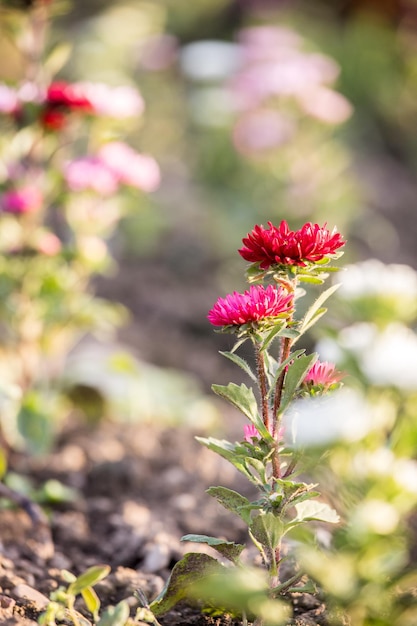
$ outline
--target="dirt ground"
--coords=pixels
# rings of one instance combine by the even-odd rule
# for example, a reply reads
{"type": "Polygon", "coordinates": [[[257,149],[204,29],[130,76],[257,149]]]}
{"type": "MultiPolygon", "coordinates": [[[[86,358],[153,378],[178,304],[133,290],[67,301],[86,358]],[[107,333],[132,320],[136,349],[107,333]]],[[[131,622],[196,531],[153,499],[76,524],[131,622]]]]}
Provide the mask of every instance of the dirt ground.
{"type": "MultiPolygon", "coordinates": [[[[122,425],[107,422],[92,430],[78,425],[64,434],[52,454],[38,460],[15,454],[11,460],[11,468],[21,476],[29,478],[34,489],[52,480],[60,481],[74,492],[74,498],[67,502],[45,504],[47,526],[34,527],[24,510],[6,508],[0,512],[0,624],[32,626],[47,603],[50,592],[62,584],[61,570],[66,569],[78,575],[90,566],[103,563],[111,565],[111,574],[95,587],[104,608],[127,598],[133,615],[139,604],[134,594],[139,589],[151,600],[160,592],[175,562],[186,552],[199,550],[195,544],[180,542],[181,535],[195,533],[219,536],[240,542],[246,541],[246,531],[237,518],[223,510],[218,503],[205,493],[206,487],[217,484],[246,490],[233,468],[196,442],[188,427],[162,427],[150,424],[122,425]]],[[[158,619],[162,626],[172,626],[184,624],[230,626],[240,623],[227,616],[221,618],[203,615],[197,607],[181,605],[158,619]]],[[[293,599],[294,616],[290,624],[308,626],[325,625],[324,607],[319,600],[308,594],[299,594],[293,599]]],[[[77,608],[89,618],[81,603],[77,608]]]]}

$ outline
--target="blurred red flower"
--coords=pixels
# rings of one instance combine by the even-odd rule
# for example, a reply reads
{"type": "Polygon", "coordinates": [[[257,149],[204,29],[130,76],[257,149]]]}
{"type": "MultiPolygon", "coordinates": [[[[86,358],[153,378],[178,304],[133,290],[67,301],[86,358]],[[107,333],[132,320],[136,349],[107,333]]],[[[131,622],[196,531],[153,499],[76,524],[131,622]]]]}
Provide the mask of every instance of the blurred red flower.
{"type": "Polygon", "coordinates": [[[66,121],[66,115],[71,112],[76,111],[86,113],[90,113],[94,112],[93,105],[80,88],[76,84],[72,84],[62,81],[58,81],[50,84],[47,89],[44,105],[45,108],[41,117],[43,124],[48,128],[52,130],[60,130],[64,125],[66,121]]]}
{"type": "Polygon", "coordinates": [[[293,299],[292,294],[288,294],[286,290],[282,288],[277,288],[271,285],[267,287],[253,285],[246,291],[242,294],[235,291],[224,298],[219,298],[207,316],[209,320],[215,326],[238,325],[281,317],[283,318],[288,317],[292,310],[292,303],[293,299]]]}
{"type": "Polygon", "coordinates": [[[268,221],[269,228],[265,228],[261,225],[256,225],[243,241],[244,246],[238,251],[245,260],[255,263],[259,263],[261,269],[267,269],[273,265],[288,265],[305,267],[308,262],[315,263],[328,256],[334,255],[338,249],[345,244],[341,235],[334,230],[330,232],[325,226],[321,227],[317,224],[307,223],[298,231],[290,231],[287,222],[283,219],[278,228],[268,221]]]}

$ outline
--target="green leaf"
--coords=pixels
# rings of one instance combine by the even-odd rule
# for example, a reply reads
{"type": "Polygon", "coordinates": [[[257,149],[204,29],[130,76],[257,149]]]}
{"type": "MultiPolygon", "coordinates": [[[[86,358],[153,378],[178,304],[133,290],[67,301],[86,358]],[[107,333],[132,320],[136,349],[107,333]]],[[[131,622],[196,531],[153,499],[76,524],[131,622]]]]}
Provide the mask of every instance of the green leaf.
{"type": "Polygon", "coordinates": [[[262,513],[255,517],[250,527],[250,531],[254,538],[270,553],[276,549],[279,545],[285,530],[283,521],[272,513],[262,513]]]}
{"type": "Polygon", "coordinates": [[[97,565],[93,566],[77,577],[75,581],[71,583],[68,589],[68,593],[75,595],[81,592],[88,587],[92,586],[106,577],[110,573],[111,569],[109,565],[97,565]]]}
{"type": "Polygon", "coordinates": [[[247,524],[251,524],[250,512],[241,509],[251,504],[248,499],[237,492],[225,487],[219,486],[217,487],[210,487],[207,491],[208,494],[213,497],[226,509],[240,516],[247,524]]]}
{"type": "Polygon", "coordinates": [[[98,619],[98,614],[100,607],[100,601],[96,593],[92,587],[88,587],[81,590],[81,594],[83,598],[87,608],[94,617],[95,621],[99,620],[98,619]]]}
{"type": "Polygon", "coordinates": [[[98,626],[125,626],[130,614],[130,609],[128,603],[124,600],[123,600],[115,606],[111,606],[106,609],[103,613],[97,625],[98,626]]]}
{"type": "Polygon", "coordinates": [[[241,544],[237,544],[231,541],[228,541],[205,535],[191,534],[187,534],[181,538],[181,541],[187,541],[199,543],[203,543],[208,545],[217,551],[223,556],[235,563],[238,559],[245,546],[241,544]]]}
{"type": "Polygon", "coordinates": [[[155,600],[150,604],[149,608],[156,616],[165,613],[182,600],[190,596],[190,592],[193,586],[204,580],[213,573],[218,571],[222,571],[224,567],[214,558],[203,553],[187,553],[174,567],[165,587],[155,600]]]}
{"type": "Polygon", "coordinates": [[[261,344],[261,351],[266,351],[274,339],[277,335],[283,336],[284,335],[280,334],[286,330],[283,328],[284,321],[280,322],[282,323],[276,325],[268,334],[263,340],[261,344]]]}
{"type": "Polygon", "coordinates": [[[313,520],[322,521],[332,523],[337,523],[340,521],[340,517],[334,509],[325,503],[317,501],[304,501],[294,505],[297,512],[297,516],[294,521],[303,522],[313,520]]]}
{"type": "Polygon", "coordinates": [[[300,336],[306,332],[327,310],[322,308],[322,306],[327,299],[340,287],[340,283],[332,286],[320,294],[320,295],[315,301],[309,308],[305,314],[303,319],[301,322],[299,329],[300,336]]]}
{"type": "Polygon", "coordinates": [[[224,352],[220,351],[220,354],[224,356],[239,366],[253,381],[257,381],[256,377],[249,365],[244,359],[237,355],[231,352],[224,352]]]}
{"type": "Polygon", "coordinates": [[[230,383],[226,386],[216,385],[212,385],[212,391],[229,402],[239,410],[254,424],[262,438],[268,441],[272,441],[272,436],[266,428],[258,412],[258,405],[254,393],[252,389],[243,384],[239,386],[234,383],[230,383]]]}
{"type": "Polygon", "coordinates": [[[216,385],[217,384],[212,385],[212,390],[218,395],[228,401],[245,415],[252,421],[256,420],[258,412],[257,402],[253,390],[242,384],[239,386],[234,383],[230,383],[226,386],[216,385]]]}
{"type": "MultiPolygon", "coordinates": [[[[274,390],[278,379],[282,372],[289,364],[300,356],[305,353],[305,349],[300,349],[295,351],[285,360],[275,370],[273,378],[270,382],[270,388],[267,395],[269,397],[274,390]]],[[[278,365],[276,361],[274,362],[278,365]]]]}
{"type": "Polygon", "coordinates": [[[203,444],[209,449],[215,452],[227,460],[232,464],[249,480],[255,484],[257,483],[245,466],[245,456],[242,454],[240,455],[236,453],[237,446],[225,440],[220,440],[213,438],[208,438],[196,437],[196,440],[203,444]]]}
{"type": "Polygon", "coordinates": [[[312,284],[323,284],[324,280],[323,279],[316,276],[311,275],[307,274],[298,274],[298,279],[300,282],[304,282],[312,284]]]}
{"type": "Polygon", "coordinates": [[[292,400],[296,391],[310,368],[317,358],[317,354],[314,353],[310,355],[302,355],[297,358],[289,365],[285,378],[285,382],[281,404],[279,409],[280,413],[284,412],[292,400]]]}

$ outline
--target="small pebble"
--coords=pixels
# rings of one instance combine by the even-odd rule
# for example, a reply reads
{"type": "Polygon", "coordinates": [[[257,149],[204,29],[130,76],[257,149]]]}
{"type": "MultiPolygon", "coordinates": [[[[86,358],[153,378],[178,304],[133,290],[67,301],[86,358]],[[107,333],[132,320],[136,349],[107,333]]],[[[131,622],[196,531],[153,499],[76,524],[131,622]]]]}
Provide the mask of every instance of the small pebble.
{"type": "Polygon", "coordinates": [[[19,598],[28,600],[34,603],[38,609],[43,609],[49,604],[49,599],[44,595],[32,587],[26,584],[21,583],[13,588],[13,594],[19,598]]]}

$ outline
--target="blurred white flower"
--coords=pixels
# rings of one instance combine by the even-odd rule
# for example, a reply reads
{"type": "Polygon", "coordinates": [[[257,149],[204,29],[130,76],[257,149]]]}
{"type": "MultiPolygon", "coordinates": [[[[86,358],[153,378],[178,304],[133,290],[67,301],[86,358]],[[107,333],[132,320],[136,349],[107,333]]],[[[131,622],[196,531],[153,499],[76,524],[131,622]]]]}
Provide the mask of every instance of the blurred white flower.
{"type": "Polygon", "coordinates": [[[103,83],[94,83],[85,82],[76,84],[77,90],[89,100],[95,113],[119,119],[142,115],[144,108],[144,102],[142,96],[134,87],[127,85],[113,87],[103,83]]]}
{"type": "Polygon", "coordinates": [[[401,264],[385,264],[376,259],[370,259],[363,262],[347,266],[344,272],[338,274],[338,282],[342,283],[337,294],[347,299],[373,295],[395,295],[399,297],[417,298],[417,273],[412,267],[401,264]]]}
{"type": "Polygon", "coordinates": [[[325,338],[318,342],[316,349],[323,358],[333,361],[340,365],[347,353],[354,356],[360,368],[370,383],[382,386],[394,386],[400,389],[417,389],[417,335],[413,330],[400,323],[389,324],[384,330],[380,331],[374,323],[358,323],[344,329],[339,334],[337,340],[325,338]]]}
{"type": "Polygon", "coordinates": [[[352,390],[342,389],[329,395],[313,398],[303,398],[294,403],[284,417],[283,423],[285,438],[289,444],[299,447],[322,445],[342,440],[349,441],[359,440],[369,432],[373,426],[373,417],[371,408],[360,394],[352,390]]]}
{"type": "Polygon", "coordinates": [[[238,45],[224,41],[210,40],[189,43],[182,50],[180,58],[181,66],[182,70],[187,77],[193,80],[206,81],[220,81],[226,79],[237,69],[239,62],[238,45]]]}
{"type": "Polygon", "coordinates": [[[382,500],[372,499],[364,502],[357,507],[351,520],[351,525],[353,529],[358,535],[362,535],[367,532],[371,532],[382,535],[387,535],[394,532],[400,520],[399,512],[390,504],[382,500]]]}

